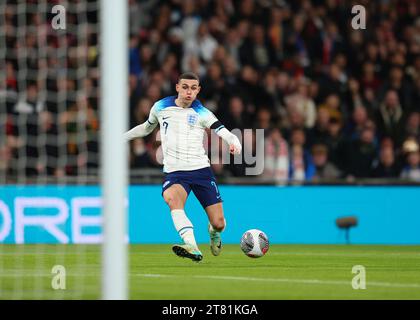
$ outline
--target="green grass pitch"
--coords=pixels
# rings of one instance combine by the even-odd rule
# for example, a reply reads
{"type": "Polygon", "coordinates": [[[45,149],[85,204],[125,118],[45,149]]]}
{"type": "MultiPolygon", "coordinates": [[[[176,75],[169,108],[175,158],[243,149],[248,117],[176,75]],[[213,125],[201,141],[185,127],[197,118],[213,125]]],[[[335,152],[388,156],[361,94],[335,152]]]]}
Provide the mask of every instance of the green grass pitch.
{"type": "MultiPolygon", "coordinates": [[[[256,259],[247,258],[240,250],[239,245],[225,245],[220,257],[212,257],[208,245],[202,244],[200,247],[204,255],[203,261],[199,263],[177,257],[171,252],[171,244],[163,245],[131,245],[129,253],[129,286],[131,299],[257,299],[266,300],[289,299],[420,299],[420,246],[308,245],[272,245],[266,256],[256,259]],[[354,275],[351,268],[356,265],[363,265],[366,271],[366,289],[354,290],[351,285],[354,275]]],[[[99,299],[101,283],[101,247],[96,245],[4,245],[0,246],[0,299],[99,299]],[[65,290],[52,290],[52,282],[54,275],[51,271],[54,265],[61,265],[65,267],[66,275],[65,290]]]]}

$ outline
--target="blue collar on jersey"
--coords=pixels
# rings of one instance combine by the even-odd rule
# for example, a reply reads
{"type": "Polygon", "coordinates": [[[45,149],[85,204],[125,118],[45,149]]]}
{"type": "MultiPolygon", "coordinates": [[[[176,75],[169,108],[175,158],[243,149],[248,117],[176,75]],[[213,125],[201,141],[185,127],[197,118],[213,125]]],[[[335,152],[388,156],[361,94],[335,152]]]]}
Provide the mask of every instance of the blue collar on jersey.
{"type": "MultiPolygon", "coordinates": [[[[175,101],[177,97],[178,96],[168,96],[156,102],[156,104],[155,104],[159,110],[165,109],[165,108],[173,106],[178,106],[176,107],[183,108],[181,107],[176,105],[175,101]]],[[[195,99],[192,103],[189,108],[192,108],[195,112],[200,113],[204,107],[201,102],[197,99],[195,99]]]]}

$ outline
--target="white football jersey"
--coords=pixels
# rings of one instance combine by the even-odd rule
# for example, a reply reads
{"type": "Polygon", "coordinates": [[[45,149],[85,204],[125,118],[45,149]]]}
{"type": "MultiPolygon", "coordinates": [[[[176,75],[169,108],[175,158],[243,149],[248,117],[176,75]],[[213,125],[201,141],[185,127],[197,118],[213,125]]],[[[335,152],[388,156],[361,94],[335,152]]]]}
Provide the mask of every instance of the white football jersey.
{"type": "MultiPolygon", "coordinates": [[[[168,173],[175,171],[187,171],[210,167],[210,162],[203,146],[203,141],[205,129],[210,127],[218,121],[212,112],[203,106],[199,100],[195,100],[190,107],[186,108],[179,107],[175,103],[176,96],[170,96],[156,102],[151,109],[148,121],[151,125],[159,124],[163,155],[163,172],[168,173]]],[[[216,132],[225,126],[220,124],[216,129],[216,132]]]]}

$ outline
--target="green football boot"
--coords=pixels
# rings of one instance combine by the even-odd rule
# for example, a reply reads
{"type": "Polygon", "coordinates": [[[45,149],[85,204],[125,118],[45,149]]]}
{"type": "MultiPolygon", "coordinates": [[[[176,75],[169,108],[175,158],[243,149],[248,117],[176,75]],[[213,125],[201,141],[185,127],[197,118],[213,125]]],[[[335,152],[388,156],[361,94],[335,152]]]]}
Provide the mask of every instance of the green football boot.
{"type": "Polygon", "coordinates": [[[208,230],[210,237],[210,248],[213,255],[216,256],[220,255],[220,253],[222,249],[221,232],[212,230],[210,223],[208,226],[208,230]]]}

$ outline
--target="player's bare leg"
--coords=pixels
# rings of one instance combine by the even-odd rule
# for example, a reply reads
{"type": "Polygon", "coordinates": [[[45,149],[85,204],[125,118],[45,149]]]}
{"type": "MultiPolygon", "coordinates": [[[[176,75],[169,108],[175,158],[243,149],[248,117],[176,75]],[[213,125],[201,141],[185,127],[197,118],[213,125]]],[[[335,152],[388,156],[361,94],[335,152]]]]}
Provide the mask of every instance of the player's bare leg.
{"type": "Polygon", "coordinates": [[[197,246],[193,231],[193,225],[186,215],[184,209],[186,200],[188,195],[184,188],[179,184],[174,184],[164,191],[163,196],[171,211],[171,215],[176,229],[185,244],[183,245],[175,245],[171,248],[177,256],[190,258],[194,261],[202,261],[202,255],[197,246]]]}
{"type": "Polygon", "coordinates": [[[211,251],[214,256],[218,256],[220,253],[222,248],[221,233],[224,229],[226,225],[226,222],[224,216],[222,203],[221,202],[209,206],[205,208],[205,210],[208,216],[209,221],[209,225],[208,229],[210,236],[210,245],[211,251]]]}
{"type": "Polygon", "coordinates": [[[179,184],[174,184],[164,191],[163,196],[165,201],[168,205],[171,211],[173,210],[182,209],[183,211],[185,204],[188,195],[184,188],[179,184]]]}

